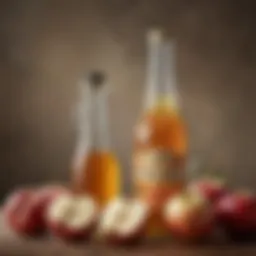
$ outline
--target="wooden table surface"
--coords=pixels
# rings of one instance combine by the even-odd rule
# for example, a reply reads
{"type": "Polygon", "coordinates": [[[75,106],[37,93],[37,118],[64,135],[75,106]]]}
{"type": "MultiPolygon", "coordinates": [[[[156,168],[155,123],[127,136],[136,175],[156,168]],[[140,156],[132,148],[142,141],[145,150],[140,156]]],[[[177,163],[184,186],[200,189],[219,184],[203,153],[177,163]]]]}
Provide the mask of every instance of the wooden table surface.
{"type": "Polygon", "coordinates": [[[30,238],[21,238],[11,232],[4,224],[1,217],[0,219],[0,256],[28,256],[32,255],[41,256],[83,256],[87,255],[98,256],[123,256],[163,256],[167,255],[174,256],[222,256],[256,256],[256,243],[239,245],[222,242],[217,244],[192,246],[178,245],[170,241],[154,242],[148,242],[136,247],[130,248],[115,248],[93,242],[81,245],[82,244],[67,244],[52,238],[47,237],[34,239],[30,238]]]}

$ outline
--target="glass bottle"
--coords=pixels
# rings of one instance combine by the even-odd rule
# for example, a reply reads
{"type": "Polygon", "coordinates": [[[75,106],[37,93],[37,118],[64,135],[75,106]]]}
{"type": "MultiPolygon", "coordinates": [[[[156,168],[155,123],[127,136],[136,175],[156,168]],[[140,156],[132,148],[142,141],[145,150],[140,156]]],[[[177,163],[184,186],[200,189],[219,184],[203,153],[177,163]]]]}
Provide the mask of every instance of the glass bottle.
{"type": "Polygon", "coordinates": [[[162,217],[162,209],[166,199],[183,189],[185,181],[185,175],[184,171],[187,152],[187,140],[186,127],[183,120],[180,109],[180,102],[178,96],[175,77],[175,42],[167,41],[160,30],[150,30],[147,38],[148,48],[148,53],[146,91],[144,95],[145,99],[143,110],[138,119],[134,132],[133,171],[133,187],[135,195],[140,197],[148,202],[152,209],[152,217],[148,229],[149,236],[156,236],[165,234],[165,230],[162,217]]]}
{"type": "Polygon", "coordinates": [[[77,111],[78,121],[78,138],[72,166],[72,185],[75,191],[79,193],[90,193],[98,202],[100,206],[104,206],[110,200],[119,194],[121,186],[120,167],[116,156],[112,150],[110,143],[108,107],[107,101],[108,93],[106,85],[106,78],[104,74],[100,72],[93,72],[88,74],[85,80],[82,80],[80,84],[80,95],[81,99],[79,102],[77,111]]]}

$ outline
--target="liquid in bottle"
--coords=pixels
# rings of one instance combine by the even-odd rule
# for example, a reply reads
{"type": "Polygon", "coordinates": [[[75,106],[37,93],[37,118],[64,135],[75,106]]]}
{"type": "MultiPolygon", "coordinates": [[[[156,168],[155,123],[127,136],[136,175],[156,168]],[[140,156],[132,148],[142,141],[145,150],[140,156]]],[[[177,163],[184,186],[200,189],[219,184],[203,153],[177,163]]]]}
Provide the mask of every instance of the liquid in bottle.
{"type": "Polygon", "coordinates": [[[109,120],[107,99],[108,93],[106,86],[106,80],[105,75],[99,72],[92,72],[81,82],[80,95],[81,99],[78,109],[78,126],[79,128],[77,145],[72,165],[72,186],[77,193],[89,193],[96,199],[100,206],[105,206],[108,202],[119,194],[121,186],[120,168],[117,158],[110,145],[110,137],[108,123],[109,120]]]}
{"type": "Polygon", "coordinates": [[[186,127],[181,114],[178,95],[176,85],[174,68],[175,66],[174,58],[175,54],[175,43],[164,40],[161,31],[157,30],[153,30],[149,32],[147,40],[148,44],[148,65],[145,98],[145,104],[135,127],[134,140],[133,163],[133,186],[135,195],[138,196],[150,204],[152,211],[152,216],[149,224],[148,231],[149,236],[161,236],[165,234],[165,230],[162,218],[162,208],[167,198],[182,190],[185,182],[185,175],[184,170],[187,152],[187,140],[186,127]]]}

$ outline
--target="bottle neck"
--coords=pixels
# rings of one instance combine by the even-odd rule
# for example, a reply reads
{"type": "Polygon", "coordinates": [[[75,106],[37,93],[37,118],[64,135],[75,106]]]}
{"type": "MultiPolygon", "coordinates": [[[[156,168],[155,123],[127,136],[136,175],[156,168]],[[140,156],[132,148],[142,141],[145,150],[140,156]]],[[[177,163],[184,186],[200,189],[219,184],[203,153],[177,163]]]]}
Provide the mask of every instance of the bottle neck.
{"type": "Polygon", "coordinates": [[[93,150],[100,151],[104,151],[109,149],[110,148],[109,133],[109,126],[108,122],[109,118],[108,114],[107,97],[107,92],[105,89],[104,89],[93,91],[91,99],[92,100],[91,105],[90,118],[91,140],[91,147],[93,150]]]}
{"type": "Polygon", "coordinates": [[[106,151],[110,149],[110,142],[108,122],[109,117],[108,114],[107,98],[108,94],[104,87],[99,90],[96,90],[89,85],[82,84],[81,96],[82,98],[80,104],[78,116],[78,126],[77,149],[80,154],[90,151],[106,151]]]}
{"type": "Polygon", "coordinates": [[[157,108],[174,109],[178,110],[179,106],[179,98],[176,85],[175,54],[175,47],[174,43],[166,41],[159,40],[156,42],[151,42],[149,39],[148,44],[148,53],[147,70],[146,91],[146,95],[144,108],[148,110],[157,108]]]}

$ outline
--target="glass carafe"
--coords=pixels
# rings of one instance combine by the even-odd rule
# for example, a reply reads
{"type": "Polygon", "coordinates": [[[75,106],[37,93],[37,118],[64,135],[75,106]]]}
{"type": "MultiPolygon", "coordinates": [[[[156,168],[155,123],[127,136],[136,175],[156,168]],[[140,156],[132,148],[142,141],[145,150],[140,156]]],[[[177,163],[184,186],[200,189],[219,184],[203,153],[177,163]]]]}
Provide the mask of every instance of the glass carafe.
{"type": "Polygon", "coordinates": [[[78,118],[78,136],[76,148],[72,165],[72,185],[74,190],[79,193],[90,193],[98,202],[102,207],[106,204],[113,198],[119,194],[121,186],[120,167],[116,156],[111,147],[109,128],[108,124],[109,120],[108,109],[108,100],[107,102],[108,93],[105,75],[100,72],[93,72],[85,76],[87,77],[80,82],[80,99],[77,110],[78,118]]]}

